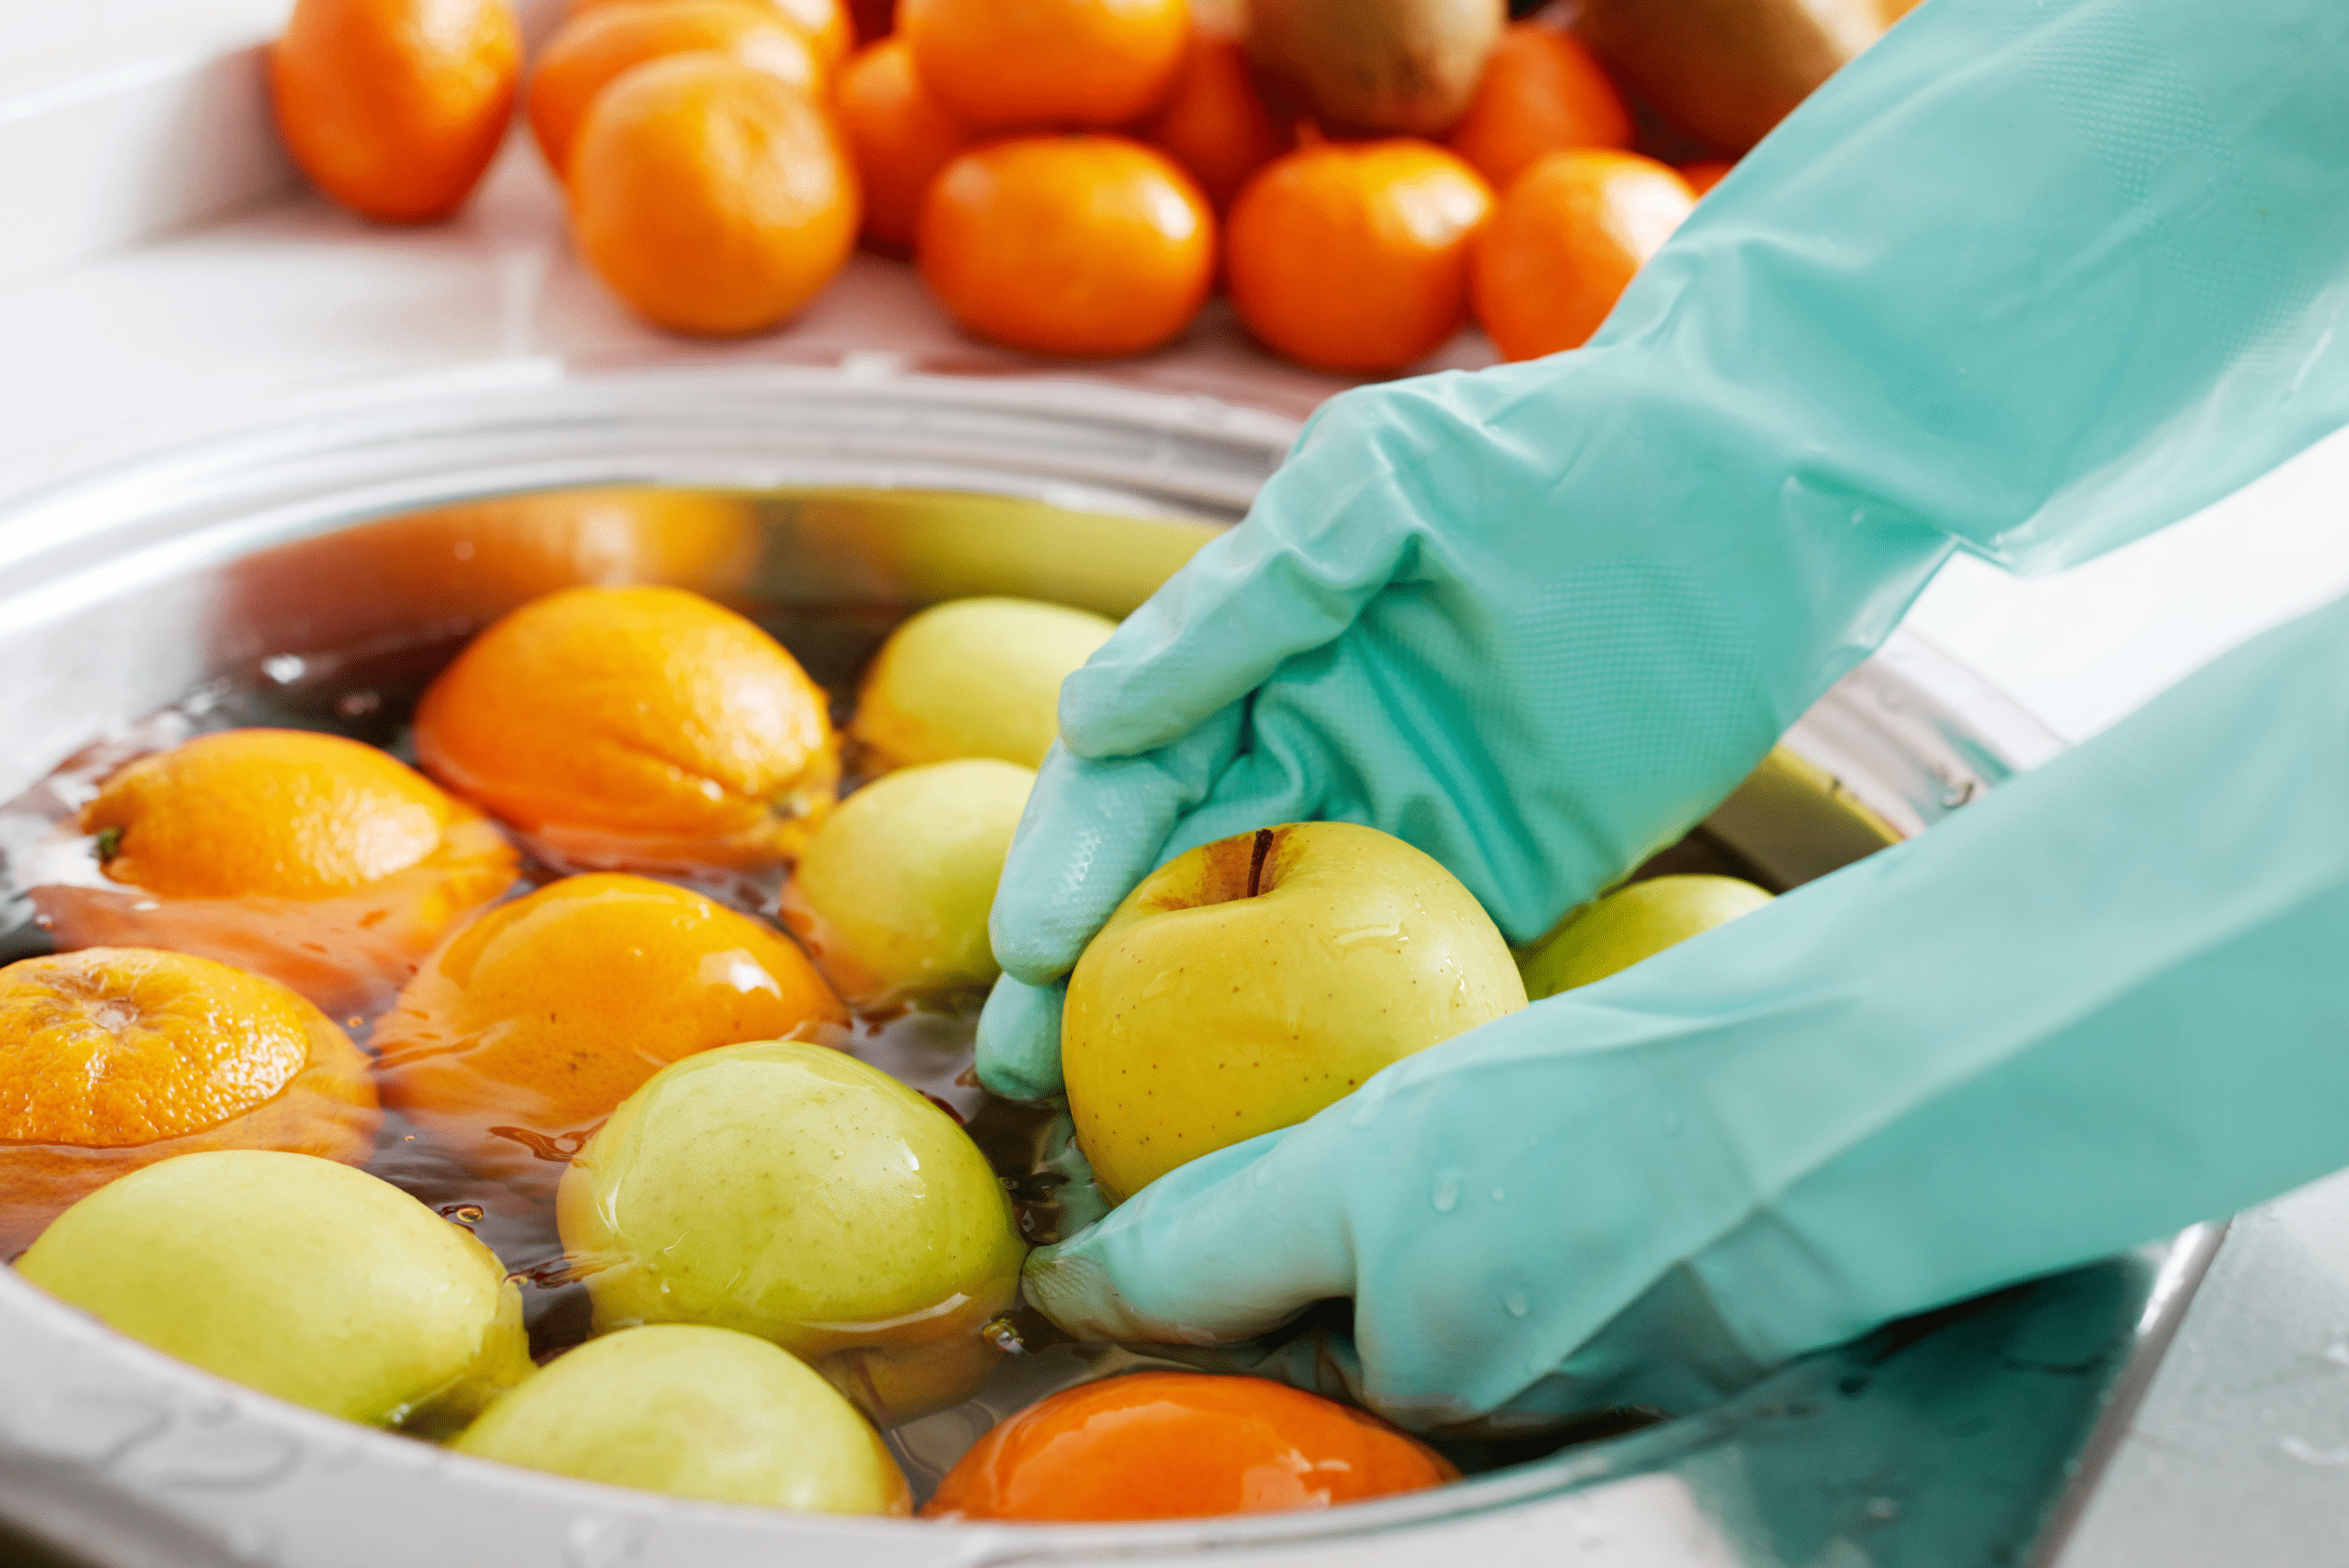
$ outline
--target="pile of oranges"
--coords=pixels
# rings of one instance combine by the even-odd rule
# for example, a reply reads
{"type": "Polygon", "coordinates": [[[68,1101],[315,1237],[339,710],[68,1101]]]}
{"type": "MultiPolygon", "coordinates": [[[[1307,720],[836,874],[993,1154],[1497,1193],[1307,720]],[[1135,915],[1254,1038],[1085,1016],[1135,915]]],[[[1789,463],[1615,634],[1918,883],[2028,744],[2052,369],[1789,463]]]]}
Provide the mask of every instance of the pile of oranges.
{"type": "Polygon", "coordinates": [[[939,304],[968,332],[1019,350],[1080,358],[1140,354],[1178,337],[1221,282],[1250,332],[1273,351],[1310,367],[1354,375],[1393,373],[1427,355],[1473,316],[1511,360],[1579,346],[1724,164],[1674,169],[1631,151],[1633,116],[1591,52],[1548,15],[1509,25],[1485,61],[1473,99],[1443,139],[1374,136],[1319,123],[1231,38],[1200,25],[1183,0],[908,0],[851,15],[840,0],[577,0],[522,83],[518,32],[503,0],[301,0],[272,58],[276,108],[288,147],[330,196],[387,222],[433,218],[460,206],[494,153],[518,89],[547,165],[565,188],[575,244],[587,264],[643,317],[670,329],[706,336],[755,333],[789,318],[826,286],[857,243],[913,259],[939,304]]]}

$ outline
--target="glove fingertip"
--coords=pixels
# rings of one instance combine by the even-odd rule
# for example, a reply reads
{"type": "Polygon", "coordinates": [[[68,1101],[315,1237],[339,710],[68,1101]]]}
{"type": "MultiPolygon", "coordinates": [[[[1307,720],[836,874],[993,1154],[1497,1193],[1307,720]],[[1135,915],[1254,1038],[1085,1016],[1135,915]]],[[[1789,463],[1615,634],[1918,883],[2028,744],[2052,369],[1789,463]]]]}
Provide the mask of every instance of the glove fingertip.
{"type": "Polygon", "coordinates": [[[984,1006],[978,1025],[976,1069],[981,1084],[990,1092],[1007,1099],[1035,1102],[1061,1094],[1060,1027],[1065,986],[1058,984],[1036,985],[1007,973],[996,981],[984,1006]]]}

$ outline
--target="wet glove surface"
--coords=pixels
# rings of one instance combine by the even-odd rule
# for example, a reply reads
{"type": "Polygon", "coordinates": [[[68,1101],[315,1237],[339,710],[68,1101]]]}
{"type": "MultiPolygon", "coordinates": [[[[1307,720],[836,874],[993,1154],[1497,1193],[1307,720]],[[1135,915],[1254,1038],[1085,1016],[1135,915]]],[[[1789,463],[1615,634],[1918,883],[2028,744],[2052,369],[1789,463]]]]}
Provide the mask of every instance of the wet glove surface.
{"type": "Polygon", "coordinates": [[[1534,363],[1365,388],[1326,405],[1242,525],[1202,551],[1063,689],[1062,745],[1046,762],[1004,877],[992,932],[1007,971],[981,1024],[980,1074],[997,1092],[1030,1099],[1058,1092],[1059,984],[1112,906],[1151,868],[1196,843],[1282,820],[1343,817],[1395,831],[1447,864],[1517,941],[1530,939],[1704,815],[1807,706],[1880,640],[1953,548],[2032,570],[2064,565],[2156,528],[2236,488],[2349,417],[2349,346],[2332,331],[2349,250],[2349,128],[2336,88],[2349,69],[2349,10],[2308,0],[2252,0],[2216,26],[2204,0],[1933,0],[1835,78],[1744,161],[1642,274],[1591,347],[1534,363]]]}
{"type": "Polygon", "coordinates": [[[1904,843],[1599,983],[1554,997],[1404,1061],[1307,1123],[1205,1156],[1159,1180],[1079,1237],[1030,1257],[1029,1298],[1080,1338],[1225,1343],[1265,1332],[1319,1299],[1353,1297],[1353,1338],[1316,1335],[1242,1362],[1254,1370],[1351,1398],[1419,1429],[1543,1427],[1564,1414],[1632,1403],[1683,1410],[1883,1320],[2096,1258],[2267,1197],[2349,1161],[2349,991],[2337,979],[2349,941],[2349,599],[2228,655],[2107,734],[1904,843]]]}

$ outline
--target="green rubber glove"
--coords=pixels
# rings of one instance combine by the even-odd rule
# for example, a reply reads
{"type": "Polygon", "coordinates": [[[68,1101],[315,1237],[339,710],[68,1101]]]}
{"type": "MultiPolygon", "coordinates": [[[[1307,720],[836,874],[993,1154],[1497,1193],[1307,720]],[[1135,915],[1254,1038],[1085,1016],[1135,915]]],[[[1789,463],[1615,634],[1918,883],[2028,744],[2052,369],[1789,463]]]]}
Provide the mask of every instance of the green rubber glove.
{"type": "Polygon", "coordinates": [[[1901,844],[1633,967],[1408,1058],[1312,1119],[1187,1163],[1028,1267],[1029,1299],[1081,1338],[1218,1343],[1265,1333],[1318,1299],[1353,1298],[1353,1337],[1305,1336],[1241,1362],[1426,1429],[1542,1425],[1568,1413],[1634,1403],[1683,1411],[1796,1354],[1846,1340],[1881,1321],[2096,1258],[2267,1197],[2349,1161],[2349,625],[2347,599],[2228,655],[2105,735],[1901,844]]]}
{"type": "Polygon", "coordinates": [[[1325,406],[1243,524],[1206,549],[1063,686],[1062,742],[1043,766],[994,907],[993,941],[1007,972],[982,1020],[979,1074],[997,1093],[1037,1099],[1057,1092],[1060,982],[1117,901],[1152,867],[1197,843],[1286,819],[1351,818],[1401,835],[1461,876],[1513,940],[1530,940],[1704,814],[1825,688],[1875,647],[1954,547],[2033,571],[2068,564],[2165,525],[2230,492],[2349,418],[2349,339],[2333,334],[2349,253],[2349,8],[2318,0],[2248,0],[2218,15],[2207,0],[1932,0],[1832,80],[1740,165],[1643,272],[1592,346],[1537,362],[1359,390],[1325,406]]]}

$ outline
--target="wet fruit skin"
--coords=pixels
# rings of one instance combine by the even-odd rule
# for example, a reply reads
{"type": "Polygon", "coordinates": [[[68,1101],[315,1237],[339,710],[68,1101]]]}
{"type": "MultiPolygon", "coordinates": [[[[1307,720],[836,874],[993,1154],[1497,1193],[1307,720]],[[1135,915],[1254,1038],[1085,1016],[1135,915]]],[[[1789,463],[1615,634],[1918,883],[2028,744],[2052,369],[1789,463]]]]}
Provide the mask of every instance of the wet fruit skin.
{"type": "Polygon", "coordinates": [[[833,802],[840,766],[825,695],[775,640],[748,620],[683,589],[639,586],[569,588],[525,605],[484,630],[429,687],[416,714],[417,751],[426,770],[571,862],[621,870],[768,864],[790,857],[833,802]]]}
{"type": "Polygon", "coordinates": [[[1058,605],[1001,597],[972,597],[934,605],[909,617],[892,632],[864,674],[850,733],[881,766],[893,767],[987,756],[1031,769],[1040,767],[1056,735],[1060,684],[1108,639],[1116,624],[1104,617],[1058,605]]]}
{"type": "Polygon", "coordinates": [[[668,1067],[624,1103],[570,1165],[557,1200],[561,1234],[591,1294],[598,1332],[650,1322],[690,1322],[756,1334],[807,1360],[853,1399],[882,1389],[892,1407],[869,1411],[882,1421],[908,1418],[968,1398],[988,1372],[995,1353],[976,1330],[1012,1301],[1024,1252],[1008,1200],[980,1150],[952,1118],[911,1088],[841,1052],[810,1043],[769,1040],[700,1053],[668,1067]]]}
{"type": "Polygon", "coordinates": [[[0,967],[0,1260],[25,1247],[74,1201],[137,1170],[185,1153],[219,1149],[279,1149],[356,1164],[369,1154],[380,1117],[365,1056],[315,1006],[276,983],[199,957],[146,950],[94,948],[0,967]]]}
{"type": "Polygon", "coordinates": [[[36,889],[35,898],[61,948],[151,946],[195,953],[276,979],[339,1015],[381,1006],[453,923],[512,886],[518,860],[512,848],[481,814],[384,752],[340,736],[269,728],[239,728],[199,736],[169,750],[137,758],[110,774],[79,817],[107,879],[124,889],[59,884],[36,889]]]}
{"type": "Polygon", "coordinates": [[[910,1510],[907,1484],[883,1442],[854,1407],[805,1364],[762,1339],[724,1329],[682,1325],[657,1325],[620,1330],[573,1350],[492,1405],[451,1445],[457,1451],[592,1481],[710,1500],[825,1513],[902,1516],[910,1510]]]}
{"type": "Polygon", "coordinates": [[[487,1398],[530,1371],[519,1292],[488,1248],[403,1191],[369,1173],[298,1153],[238,1150],[193,1153],[150,1166],[80,1201],[50,1228],[17,1266],[27,1279],[129,1336],[228,1379],[342,1418],[368,1424],[461,1425],[487,1398]]]}
{"type": "Polygon", "coordinates": [[[375,1032],[384,1095],[477,1175],[551,1197],[564,1160],[625,1099],[664,1065],[703,1050],[774,1037],[841,1015],[839,1003],[804,955],[774,929],[681,887],[627,874],[593,874],[559,880],[525,898],[493,909],[455,935],[411,982],[375,1032]]]}
{"type": "Polygon", "coordinates": [[[1267,1380],[1178,1373],[1140,1373],[1091,1383],[1050,1396],[997,1424],[956,1465],[921,1512],[924,1518],[952,1520],[1134,1521],[1317,1509],[1443,1484],[1459,1473],[1448,1462],[1398,1431],[1358,1410],[1267,1380]]]}

